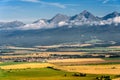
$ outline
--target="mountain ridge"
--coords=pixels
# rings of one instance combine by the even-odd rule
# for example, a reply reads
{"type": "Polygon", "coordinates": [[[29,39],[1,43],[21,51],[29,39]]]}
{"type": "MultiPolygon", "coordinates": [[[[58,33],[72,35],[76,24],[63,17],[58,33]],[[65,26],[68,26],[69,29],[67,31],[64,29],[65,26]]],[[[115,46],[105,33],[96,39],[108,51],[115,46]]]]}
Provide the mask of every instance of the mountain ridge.
{"type": "MultiPolygon", "coordinates": [[[[106,15],[102,17],[94,16],[93,14],[86,10],[85,10],[80,13],[72,16],[68,16],[63,14],[60,14],[60,13],[54,16],[53,18],[49,19],[40,19],[36,21],[33,21],[35,22],[28,24],[24,24],[22,21],[20,25],[16,25],[13,27],[11,28],[10,26],[10,30],[14,29],[17,30],[23,30],[38,29],[47,29],[59,27],[66,26],[70,27],[72,26],[76,26],[89,25],[87,26],[96,25],[109,25],[114,24],[116,25],[120,23],[120,13],[119,13],[115,11],[106,15]]],[[[11,25],[5,26],[1,24],[2,22],[0,24],[0,30],[5,30],[6,27],[9,28],[9,26],[11,25]]],[[[13,25],[17,23],[14,23],[14,21],[10,23],[13,23],[13,25]]],[[[10,22],[6,23],[7,24],[10,22]]]]}

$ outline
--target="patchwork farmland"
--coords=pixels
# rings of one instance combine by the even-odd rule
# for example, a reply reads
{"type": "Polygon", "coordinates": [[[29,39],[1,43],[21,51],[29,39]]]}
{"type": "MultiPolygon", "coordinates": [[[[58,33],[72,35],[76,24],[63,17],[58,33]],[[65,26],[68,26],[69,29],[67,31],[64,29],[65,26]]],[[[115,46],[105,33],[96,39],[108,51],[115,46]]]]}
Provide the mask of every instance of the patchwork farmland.
{"type": "MultiPolygon", "coordinates": [[[[52,52],[54,51],[47,52],[49,51],[42,51],[44,52],[34,49],[23,49],[23,47],[21,51],[21,49],[16,49],[1,51],[0,62],[0,80],[40,80],[69,80],[97,80],[101,78],[106,79],[106,76],[109,80],[114,79],[119,79],[120,72],[120,61],[119,48],[115,49],[116,48],[90,48],[92,49],[84,48],[75,48],[80,50],[81,51],[61,51],[63,52],[58,51],[52,52]]],[[[66,49],[68,50],[68,48],[66,49]]]]}

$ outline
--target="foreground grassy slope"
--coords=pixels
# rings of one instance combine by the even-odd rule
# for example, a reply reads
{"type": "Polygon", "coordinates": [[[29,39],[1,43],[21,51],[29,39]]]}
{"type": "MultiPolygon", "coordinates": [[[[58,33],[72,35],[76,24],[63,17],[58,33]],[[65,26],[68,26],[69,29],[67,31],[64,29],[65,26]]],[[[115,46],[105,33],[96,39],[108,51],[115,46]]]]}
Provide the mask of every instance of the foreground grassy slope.
{"type": "Polygon", "coordinates": [[[52,64],[46,63],[16,63],[12,62],[14,63],[9,64],[11,63],[1,63],[0,66],[1,70],[0,68],[0,80],[97,80],[94,78],[104,75],[106,76],[106,73],[103,74],[99,73],[99,70],[100,71],[107,72],[111,70],[117,72],[118,72],[118,74],[107,74],[112,78],[117,78],[114,76],[119,75],[119,68],[120,69],[118,64],[114,65],[106,65],[106,67],[104,70],[104,65],[87,65],[71,66],[57,66],[52,64]],[[71,76],[75,73],[78,73],[76,72],[82,73],[80,72],[85,73],[87,73],[87,75],[88,76],[82,77],[71,76]],[[99,69],[98,74],[95,74],[96,68],[98,71],[99,69]],[[51,66],[55,68],[48,68],[46,67],[51,66]],[[88,71],[89,69],[90,71],[89,73],[88,71]],[[86,71],[87,68],[87,72],[86,71]],[[65,75],[66,73],[66,77],[65,75]]]}
{"type": "MultiPolygon", "coordinates": [[[[25,69],[11,70],[0,70],[0,80],[94,80],[97,76],[101,76],[102,75],[97,75],[87,74],[87,76],[85,77],[79,77],[71,76],[75,73],[71,72],[68,72],[57,70],[52,69],[48,68],[41,68],[39,69],[25,69]],[[66,75],[66,76],[63,75],[67,74],[66,75]]],[[[111,76],[112,79],[114,76],[111,76]]]]}

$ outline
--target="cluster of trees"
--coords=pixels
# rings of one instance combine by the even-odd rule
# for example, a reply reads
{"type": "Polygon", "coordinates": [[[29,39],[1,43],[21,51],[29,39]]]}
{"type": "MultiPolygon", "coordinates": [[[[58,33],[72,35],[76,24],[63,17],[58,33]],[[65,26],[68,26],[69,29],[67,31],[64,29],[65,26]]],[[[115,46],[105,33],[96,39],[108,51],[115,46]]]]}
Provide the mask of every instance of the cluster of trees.
{"type": "Polygon", "coordinates": [[[109,77],[111,76],[99,76],[101,77],[96,77],[96,80],[113,80],[109,77]]]}

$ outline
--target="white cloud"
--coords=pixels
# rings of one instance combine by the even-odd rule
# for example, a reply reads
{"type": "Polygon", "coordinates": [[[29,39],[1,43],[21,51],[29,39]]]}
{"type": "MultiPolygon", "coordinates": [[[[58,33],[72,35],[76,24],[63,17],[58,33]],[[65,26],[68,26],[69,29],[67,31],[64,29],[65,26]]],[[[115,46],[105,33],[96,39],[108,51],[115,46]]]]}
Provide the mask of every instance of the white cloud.
{"type": "Polygon", "coordinates": [[[112,20],[116,23],[120,23],[120,17],[118,17],[120,16],[116,17],[112,20]]]}
{"type": "MultiPolygon", "coordinates": [[[[80,6],[75,4],[62,4],[58,2],[46,2],[41,0],[18,0],[18,1],[22,1],[23,2],[39,3],[45,6],[54,6],[54,7],[62,8],[63,9],[66,8],[67,6],[80,6]]],[[[0,2],[9,2],[13,0],[0,0],[0,2]]],[[[16,0],[17,1],[17,0],[16,0]]]]}
{"type": "Polygon", "coordinates": [[[105,4],[109,2],[115,2],[120,0],[100,0],[98,1],[102,1],[103,4],[105,4]]]}
{"type": "Polygon", "coordinates": [[[41,20],[38,21],[40,22],[30,24],[26,24],[26,25],[15,28],[19,30],[20,28],[20,30],[24,30],[37,29],[46,29],[55,28],[55,24],[53,23],[48,23],[45,21],[41,19],[41,20]]]}
{"type": "Polygon", "coordinates": [[[19,1],[30,2],[39,3],[46,6],[54,6],[59,8],[63,8],[62,9],[67,7],[63,4],[51,2],[46,2],[39,0],[21,0],[19,1]]]}
{"type": "Polygon", "coordinates": [[[64,21],[62,21],[58,23],[58,26],[63,26],[68,24],[64,21]]]}
{"type": "Polygon", "coordinates": [[[103,0],[103,4],[104,4],[110,1],[111,0],[103,0]]]}
{"type": "Polygon", "coordinates": [[[54,6],[60,8],[65,8],[67,7],[63,4],[51,2],[45,2],[41,1],[39,2],[43,5],[54,6]]]}
{"type": "Polygon", "coordinates": [[[22,0],[20,1],[31,2],[39,2],[39,0],[22,0]]]}

